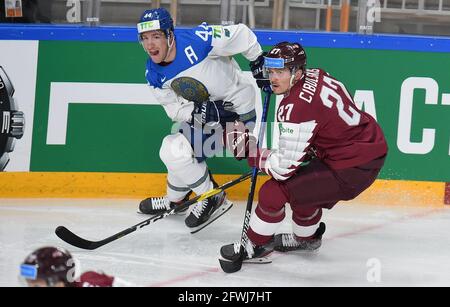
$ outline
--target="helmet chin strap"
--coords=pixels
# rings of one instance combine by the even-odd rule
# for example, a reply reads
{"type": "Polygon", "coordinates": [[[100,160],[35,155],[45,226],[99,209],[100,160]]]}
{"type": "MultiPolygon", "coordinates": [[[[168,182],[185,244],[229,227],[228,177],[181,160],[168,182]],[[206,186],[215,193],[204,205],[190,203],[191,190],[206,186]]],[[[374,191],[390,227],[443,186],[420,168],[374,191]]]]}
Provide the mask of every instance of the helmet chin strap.
{"type": "Polygon", "coordinates": [[[295,72],[293,72],[290,79],[290,87],[291,89],[294,84],[295,78],[295,72]]]}
{"type": "Polygon", "coordinates": [[[169,32],[167,43],[168,49],[166,55],[162,61],[162,62],[166,62],[167,57],[168,57],[173,46],[175,41],[174,36],[172,32],[169,32]],[[170,41],[170,38],[172,38],[172,41],[170,41]]]}
{"type": "Polygon", "coordinates": [[[296,70],[294,67],[291,72],[291,75],[289,83],[289,87],[285,94],[287,97],[290,93],[291,88],[294,86],[295,82],[296,84],[295,79],[296,70]]]}
{"type": "Polygon", "coordinates": [[[291,88],[293,87],[296,82],[295,79],[295,75],[297,71],[297,68],[293,67],[291,71],[291,75],[289,83],[289,87],[285,93],[284,92],[284,96],[289,96],[291,88]]]}

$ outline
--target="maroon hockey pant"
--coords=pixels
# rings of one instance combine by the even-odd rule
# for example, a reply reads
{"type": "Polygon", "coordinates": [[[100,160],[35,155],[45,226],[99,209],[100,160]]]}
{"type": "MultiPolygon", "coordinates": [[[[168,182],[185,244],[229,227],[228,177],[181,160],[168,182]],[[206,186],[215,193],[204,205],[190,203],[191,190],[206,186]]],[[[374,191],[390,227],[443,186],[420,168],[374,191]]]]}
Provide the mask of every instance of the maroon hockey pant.
{"type": "MultiPolygon", "coordinates": [[[[355,167],[337,170],[332,169],[328,166],[318,159],[313,159],[308,165],[301,167],[299,171],[292,177],[286,181],[282,182],[271,179],[264,183],[259,192],[259,202],[255,210],[256,215],[263,221],[269,223],[277,223],[282,221],[285,216],[284,206],[289,203],[293,212],[292,219],[297,225],[304,226],[309,226],[317,224],[320,220],[322,215],[322,208],[330,209],[339,201],[353,199],[370,186],[375,180],[384,163],[385,155],[368,163],[355,167]]],[[[257,234],[250,227],[248,234],[251,241],[259,245],[267,243],[271,238],[271,236],[257,234]]]]}

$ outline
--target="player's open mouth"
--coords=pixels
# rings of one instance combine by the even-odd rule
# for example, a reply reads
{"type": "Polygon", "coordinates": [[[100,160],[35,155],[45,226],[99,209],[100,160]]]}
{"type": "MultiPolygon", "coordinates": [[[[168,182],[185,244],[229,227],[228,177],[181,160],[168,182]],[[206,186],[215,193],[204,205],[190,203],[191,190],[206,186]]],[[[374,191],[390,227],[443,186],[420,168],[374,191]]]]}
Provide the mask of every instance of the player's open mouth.
{"type": "Polygon", "coordinates": [[[159,54],[159,50],[153,50],[155,51],[150,50],[149,53],[151,56],[157,56],[159,54]]]}

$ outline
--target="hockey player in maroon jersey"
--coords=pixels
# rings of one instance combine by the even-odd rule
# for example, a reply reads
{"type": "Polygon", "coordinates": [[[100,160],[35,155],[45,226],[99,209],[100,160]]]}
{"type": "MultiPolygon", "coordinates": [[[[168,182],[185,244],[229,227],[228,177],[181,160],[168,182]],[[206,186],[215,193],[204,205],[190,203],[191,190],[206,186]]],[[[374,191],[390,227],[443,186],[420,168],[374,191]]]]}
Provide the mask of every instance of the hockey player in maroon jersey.
{"type": "MultiPolygon", "coordinates": [[[[283,252],[297,250],[315,250],[320,247],[325,225],[321,220],[323,209],[330,209],[339,201],[353,199],[370,186],[375,180],[384,163],[387,152],[387,145],[381,128],[370,115],[357,109],[344,84],[337,80],[321,69],[317,68],[306,69],[306,53],[300,44],[284,42],[274,46],[266,56],[263,69],[266,73],[268,83],[275,94],[284,96],[276,112],[279,134],[273,137],[278,139],[278,148],[268,149],[256,149],[255,140],[241,125],[236,124],[234,131],[225,134],[226,145],[234,154],[239,153],[248,160],[250,166],[255,166],[273,178],[263,184],[259,192],[259,202],[251,218],[247,235],[250,241],[245,248],[245,258],[262,257],[273,249],[283,252]],[[292,233],[274,234],[285,217],[285,207],[289,203],[292,210],[292,233]]],[[[224,259],[235,261],[238,257],[240,242],[221,247],[221,255],[224,259]]]]}
{"type": "Polygon", "coordinates": [[[74,259],[70,253],[64,249],[53,247],[44,247],[36,250],[26,257],[20,268],[20,276],[26,281],[26,285],[30,287],[109,287],[132,286],[131,284],[115,277],[109,276],[103,273],[91,271],[86,272],[77,278],[77,265],[74,259]]]}

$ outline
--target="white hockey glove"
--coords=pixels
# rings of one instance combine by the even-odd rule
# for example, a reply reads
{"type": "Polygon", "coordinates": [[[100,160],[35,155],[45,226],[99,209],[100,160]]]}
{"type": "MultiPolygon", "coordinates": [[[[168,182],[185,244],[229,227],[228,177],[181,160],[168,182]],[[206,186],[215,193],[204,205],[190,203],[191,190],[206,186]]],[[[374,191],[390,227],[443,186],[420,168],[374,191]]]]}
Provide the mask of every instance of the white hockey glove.
{"type": "Polygon", "coordinates": [[[297,168],[293,167],[292,161],[284,159],[282,155],[277,151],[272,151],[267,160],[264,168],[266,169],[268,174],[272,176],[275,179],[279,181],[284,181],[290,178],[297,168]]]}
{"type": "Polygon", "coordinates": [[[258,157],[255,162],[262,171],[279,181],[283,181],[289,179],[296,171],[307,156],[310,147],[310,143],[313,136],[313,131],[316,126],[315,120],[299,124],[284,123],[284,132],[280,134],[278,145],[279,149],[270,151],[266,149],[258,153],[258,157]]]}

